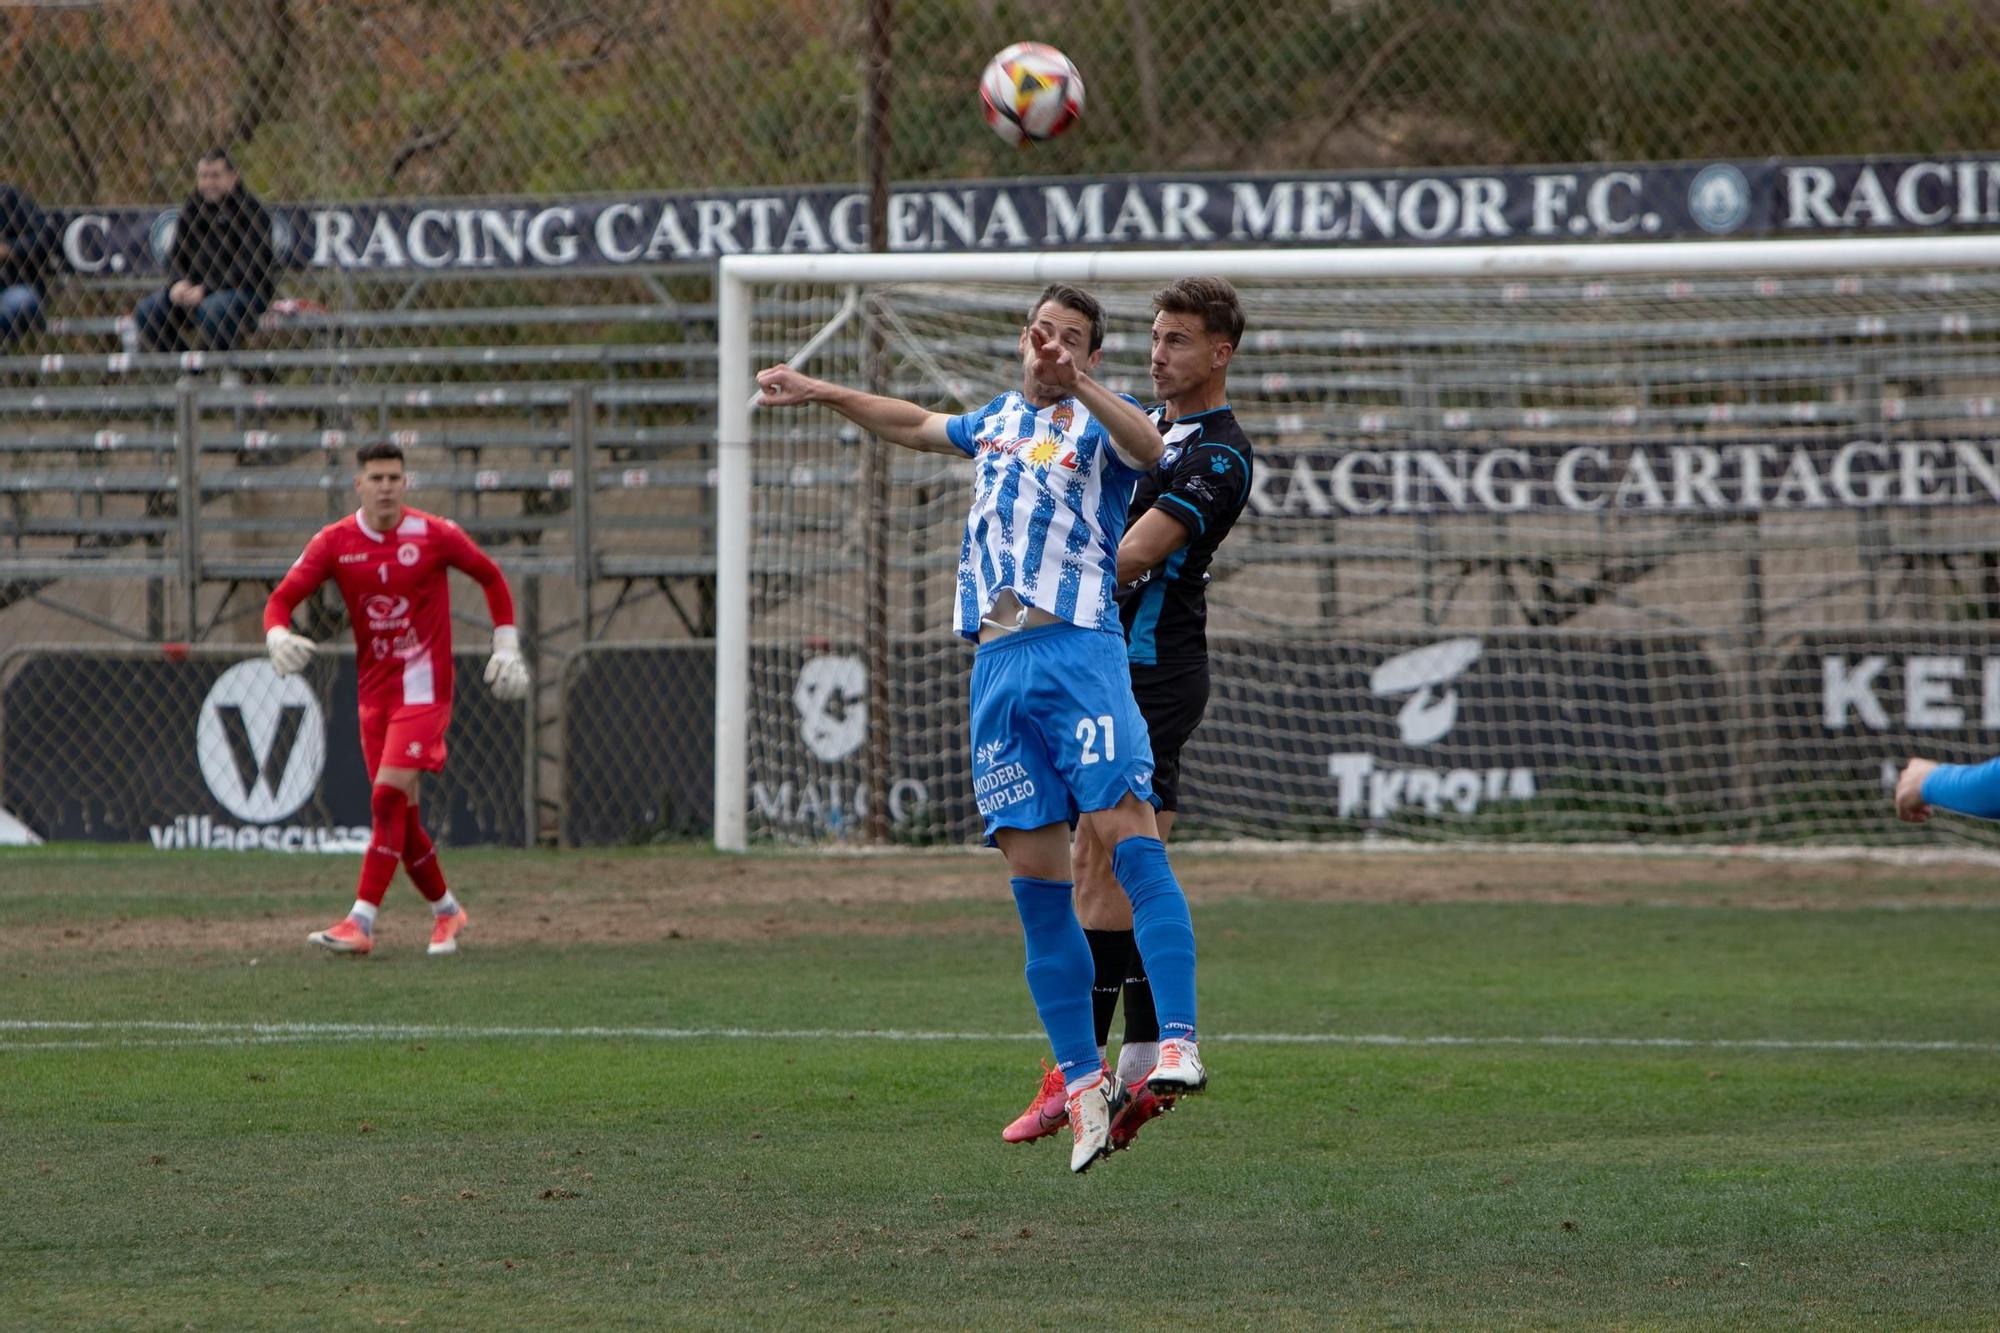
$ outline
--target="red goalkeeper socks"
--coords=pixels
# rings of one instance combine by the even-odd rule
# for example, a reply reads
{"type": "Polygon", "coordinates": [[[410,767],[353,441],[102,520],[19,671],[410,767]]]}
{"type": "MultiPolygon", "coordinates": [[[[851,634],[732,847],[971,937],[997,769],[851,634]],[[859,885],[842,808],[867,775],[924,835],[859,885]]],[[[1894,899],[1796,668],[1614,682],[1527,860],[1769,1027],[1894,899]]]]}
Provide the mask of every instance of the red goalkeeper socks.
{"type": "Polygon", "coordinates": [[[377,783],[371,794],[372,827],[370,840],[359,875],[357,897],[360,901],[379,906],[403,856],[409,800],[406,794],[397,787],[377,783]]]}
{"type": "Polygon", "coordinates": [[[406,826],[402,847],[403,865],[410,878],[422,895],[433,904],[442,900],[449,890],[438,859],[435,846],[421,823],[418,808],[412,804],[407,811],[406,826]]]}

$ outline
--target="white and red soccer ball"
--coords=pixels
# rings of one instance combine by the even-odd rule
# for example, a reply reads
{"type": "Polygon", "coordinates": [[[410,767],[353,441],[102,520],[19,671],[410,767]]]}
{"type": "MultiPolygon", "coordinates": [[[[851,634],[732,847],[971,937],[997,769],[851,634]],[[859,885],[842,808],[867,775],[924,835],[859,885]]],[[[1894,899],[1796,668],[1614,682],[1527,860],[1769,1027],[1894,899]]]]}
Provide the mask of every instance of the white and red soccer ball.
{"type": "Polygon", "coordinates": [[[979,85],[986,120],[996,134],[1013,144],[1020,145],[1051,139],[1067,130],[1081,115],[1085,98],[1084,82],[1073,63],[1060,50],[1044,43],[1020,42],[1001,50],[987,65],[979,85]]]}

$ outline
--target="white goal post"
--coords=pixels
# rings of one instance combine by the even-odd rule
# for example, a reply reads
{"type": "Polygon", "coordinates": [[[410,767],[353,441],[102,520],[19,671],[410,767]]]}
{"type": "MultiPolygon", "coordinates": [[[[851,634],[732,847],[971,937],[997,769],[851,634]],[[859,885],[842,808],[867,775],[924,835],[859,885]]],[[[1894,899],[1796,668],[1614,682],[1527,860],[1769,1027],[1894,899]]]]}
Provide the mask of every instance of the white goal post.
{"type": "Polygon", "coordinates": [[[866,630],[848,590],[896,602],[895,643],[868,662],[921,662],[922,689],[900,682],[891,705],[914,776],[878,772],[868,789],[930,812],[928,839],[965,842],[963,813],[939,815],[970,769],[948,714],[967,654],[953,654],[924,553],[955,566],[965,474],[894,473],[894,534],[868,533],[857,442],[829,415],[752,412],[757,368],[780,358],[846,383],[866,372],[942,411],[962,411],[1019,380],[1010,339],[1035,291],[1053,280],[1116,293],[1104,378],[1140,396],[1149,291],[1186,275],[1221,275],[1242,287],[1250,322],[1231,387],[1272,487],[1217,562],[1250,567],[1228,590],[1248,618],[1210,631],[1241,635],[1245,693],[1229,693],[1220,657],[1210,718],[1221,746],[1202,766],[1236,791],[1285,787],[1283,804],[1224,816],[1217,831],[1268,837],[1362,836],[1413,819],[1420,835],[1684,841],[1812,840],[1879,793],[1784,782],[1858,740],[1875,749],[1841,758],[1850,779],[1912,742],[1957,759],[2000,740],[2000,639],[1987,659],[1983,606],[2000,616],[2000,542],[1985,534],[2000,495],[2000,425],[1981,424],[2000,400],[2000,236],[1415,249],[1098,251],[951,255],[729,256],[718,264],[714,844],[738,852],[765,835],[821,841],[856,836],[860,779],[804,777],[856,754],[860,668],[841,650],[866,630]],[[767,729],[793,768],[758,777],[751,747],[767,729]],[[1337,735],[1380,731],[1382,745],[1328,753],[1314,708],[1337,735]],[[1459,708],[1466,750],[1439,749],[1437,722],[1459,708]],[[1265,763],[1313,775],[1324,791],[1256,776],[1265,763]],[[1299,672],[1317,663],[1343,674],[1337,699],[1299,672]],[[1298,653],[1253,659],[1252,648],[1297,637],[1298,653]],[[1493,679],[1447,686],[1482,654],[1493,679]],[[1348,712],[1352,699],[1384,700],[1379,717],[1348,712]],[[1311,634],[1295,637],[1297,607],[1311,603],[1311,634]],[[1594,727],[1616,741],[1585,755],[1594,727]],[[1538,666],[1574,654],[1578,673],[1538,666]]]}

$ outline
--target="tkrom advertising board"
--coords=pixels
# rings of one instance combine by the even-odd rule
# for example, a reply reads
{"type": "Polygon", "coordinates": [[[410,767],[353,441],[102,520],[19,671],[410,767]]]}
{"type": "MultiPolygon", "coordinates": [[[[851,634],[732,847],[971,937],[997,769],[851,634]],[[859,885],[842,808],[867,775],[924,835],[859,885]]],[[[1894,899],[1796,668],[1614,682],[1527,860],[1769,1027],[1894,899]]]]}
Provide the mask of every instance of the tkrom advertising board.
{"type": "Polygon", "coordinates": [[[1595,789],[1654,799],[1679,798],[1727,761],[1719,679],[1697,640],[1686,636],[1514,631],[1474,635],[1377,635],[1307,643],[1210,637],[1212,690],[1206,717],[1183,753],[1183,807],[1192,818],[1218,820],[1239,831],[1304,834],[1373,828],[1415,817],[1465,818],[1502,813],[1556,790],[1595,789]]]}
{"type": "MultiPolygon", "coordinates": [[[[43,839],[148,842],[158,849],[360,851],[370,825],[369,784],[359,742],[355,668],[351,656],[327,660],[302,676],[279,678],[264,660],[53,652],[21,658],[0,696],[0,804],[43,839]]],[[[524,842],[522,708],[498,703],[475,685],[457,691],[445,772],[424,780],[426,823],[451,845],[524,842]]],[[[477,660],[465,657],[458,668],[461,683],[480,680],[477,660]]]]}
{"type": "MultiPolygon", "coordinates": [[[[1724,692],[1699,643],[1689,636],[1511,632],[1482,635],[1383,636],[1307,643],[1213,637],[1214,685],[1209,711],[1184,757],[1184,809],[1238,831],[1280,833],[1365,829],[1415,815],[1466,817],[1533,800],[1553,785],[1581,786],[1621,774],[1627,794],[1669,795],[1705,786],[1730,762],[1721,709],[1724,692]]],[[[566,840],[585,844],[708,835],[713,808],[713,650],[693,646],[600,649],[585,655],[566,688],[566,840]]],[[[855,830],[863,809],[868,674],[859,652],[838,645],[821,649],[761,646],[753,650],[749,812],[752,829],[765,836],[823,838],[855,830]]],[[[965,714],[971,653],[930,642],[900,645],[893,657],[890,820],[904,840],[970,841],[979,829],[965,714]]]]}

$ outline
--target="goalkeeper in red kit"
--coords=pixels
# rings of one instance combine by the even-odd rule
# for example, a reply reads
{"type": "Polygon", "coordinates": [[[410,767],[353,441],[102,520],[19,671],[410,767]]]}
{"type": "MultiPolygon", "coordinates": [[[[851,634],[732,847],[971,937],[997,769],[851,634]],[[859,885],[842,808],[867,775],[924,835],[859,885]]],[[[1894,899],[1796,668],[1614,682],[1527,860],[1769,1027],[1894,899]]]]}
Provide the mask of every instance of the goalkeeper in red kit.
{"type": "Polygon", "coordinates": [[[269,658],[279,676],[301,672],[312,658],[314,642],[290,629],[292,611],[329,578],[336,581],[346,605],[356,642],[361,740],[371,783],[372,829],[352,910],[340,923],[309,935],[309,942],[335,952],[364,955],[372,950],[374,919],[399,862],[434,910],[430,955],[452,954],[469,917],[449,889],[418,813],[419,774],[442,770],[454,694],[447,570],[459,568],[481,584],[494,625],[493,652],[483,676],[496,698],[509,702],[525,698],[531,681],[520,650],[511,594],[501,569],[454,522],[405,506],[407,480],[402,449],[385,442],[364,446],[357,453],[359,511],[319,531],[267,602],[264,620],[269,658]]]}

